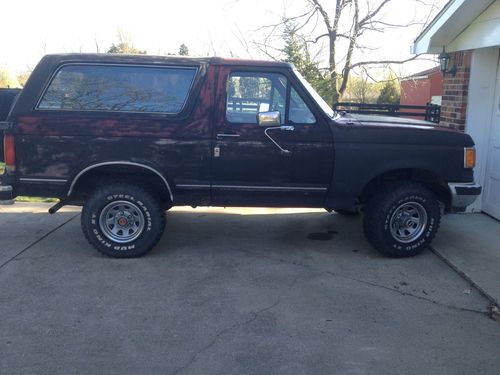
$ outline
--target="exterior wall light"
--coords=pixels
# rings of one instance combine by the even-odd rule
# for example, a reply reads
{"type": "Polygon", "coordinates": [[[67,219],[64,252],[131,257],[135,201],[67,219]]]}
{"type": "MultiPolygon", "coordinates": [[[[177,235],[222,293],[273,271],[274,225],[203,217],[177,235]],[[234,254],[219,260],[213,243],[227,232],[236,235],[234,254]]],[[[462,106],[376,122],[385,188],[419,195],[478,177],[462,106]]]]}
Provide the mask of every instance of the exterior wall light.
{"type": "Polygon", "coordinates": [[[445,47],[443,46],[443,51],[439,54],[438,58],[440,63],[440,69],[444,77],[446,73],[447,73],[451,74],[454,78],[455,74],[456,76],[457,68],[455,64],[448,70],[448,67],[450,59],[450,55],[445,51],[445,47]]]}

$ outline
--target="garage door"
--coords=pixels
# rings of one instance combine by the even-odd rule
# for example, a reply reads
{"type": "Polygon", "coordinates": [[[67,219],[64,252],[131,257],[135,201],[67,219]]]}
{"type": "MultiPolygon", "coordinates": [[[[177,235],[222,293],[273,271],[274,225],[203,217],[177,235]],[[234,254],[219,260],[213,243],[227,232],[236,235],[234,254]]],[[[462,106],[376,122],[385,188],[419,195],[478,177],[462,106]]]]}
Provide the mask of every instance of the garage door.
{"type": "Polygon", "coordinates": [[[483,198],[483,211],[491,215],[500,220],[500,67],[497,72],[496,83],[495,106],[493,111],[491,131],[489,139],[488,153],[483,198]]]}

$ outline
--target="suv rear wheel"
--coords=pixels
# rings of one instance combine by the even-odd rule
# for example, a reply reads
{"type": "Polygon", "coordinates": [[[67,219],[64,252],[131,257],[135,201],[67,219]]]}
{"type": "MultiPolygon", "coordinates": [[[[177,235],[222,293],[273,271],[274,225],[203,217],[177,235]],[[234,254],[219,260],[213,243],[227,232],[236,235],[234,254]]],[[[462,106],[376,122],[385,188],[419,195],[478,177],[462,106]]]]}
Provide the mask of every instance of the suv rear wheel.
{"type": "Polygon", "coordinates": [[[367,239],[381,254],[393,257],[404,257],[413,256],[421,252],[430,244],[436,233],[440,224],[441,214],[439,204],[433,193],[422,184],[411,182],[406,182],[392,185],[376,193],[370,201],[364,213],[363,229],[367,239]]]}
{"type": "Polygon", "coordinates": [[[97,188],[86,201],[82,210],[81,221],[82,230],[88,241],[99,251],[108,256],[119,258],[137,257],[146,253],[156,245],[162,236],[165,225],[165,213],[159,200],[149,192],[140,187],[128,184],[117,183],[97,188]]]}

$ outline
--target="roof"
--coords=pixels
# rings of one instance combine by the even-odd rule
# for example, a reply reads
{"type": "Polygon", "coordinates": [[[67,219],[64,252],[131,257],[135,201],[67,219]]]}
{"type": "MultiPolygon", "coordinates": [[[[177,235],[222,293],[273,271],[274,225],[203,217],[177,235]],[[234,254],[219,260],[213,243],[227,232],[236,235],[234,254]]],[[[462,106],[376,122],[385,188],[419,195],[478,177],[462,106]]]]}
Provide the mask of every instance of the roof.
{"type": "Polygon", "coordinates": [[[430,75],[437,73],[441,74],[439,65],[430,69],[425,70],[405,77],[400,80],[402,81],[411,80],[422,79],[426,79],[430,75]]]}
{"type": "Polygon", "coordinates": [[[199,57],[177,56],[167,55],[169,56],[163,56],[136,54],[131,55],[127,54],[91,53],[70,53],[68,54],[51,54],[44,56],[45,60],[57,61],[58,63],[73,62],[95,62],[128,63],[141,63],[164,64],[169,64],[173,63],[180,64],[191,64],[230,65],[236,65],[241,66],[250,65],[282,67],[291,67],[292,65],[285,62],[261,60],[240,59],[216,57],[199,57]]]}
{"type": "Polygon", "coordinates": [[[417,54],[426,53],[441,53],[443,45],[448,52],[494,46],[500,45],[500,0],[450,0],[438,14],[416,39],[412,47],[412,51],[417,54]]]}

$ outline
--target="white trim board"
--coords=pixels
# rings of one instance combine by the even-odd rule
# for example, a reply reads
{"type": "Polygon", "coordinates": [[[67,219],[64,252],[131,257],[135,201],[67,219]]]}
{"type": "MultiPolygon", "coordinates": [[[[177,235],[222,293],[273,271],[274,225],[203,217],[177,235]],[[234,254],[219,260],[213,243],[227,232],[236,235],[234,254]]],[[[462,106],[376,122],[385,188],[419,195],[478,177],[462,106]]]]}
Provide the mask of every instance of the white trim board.
{"type": "MultiPolygon", "coordinates": [[[[491,122],[494,105],[496,76],[497,72],[499,57],[499,48],[486,48],[482,49],[474,50],[472,54],[466,119],[465,132],[471,135],[476,145],[477,153],[477,159],[475,171],[475,180],[484,187],[489,140],[492,122],[491,122]]],[[[467,212],[477,212],[482,210],[482,196],[480,196],[473,205],[469,206],[467,212]]]]}

